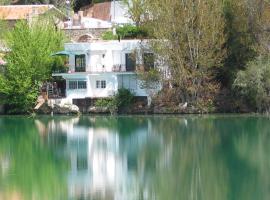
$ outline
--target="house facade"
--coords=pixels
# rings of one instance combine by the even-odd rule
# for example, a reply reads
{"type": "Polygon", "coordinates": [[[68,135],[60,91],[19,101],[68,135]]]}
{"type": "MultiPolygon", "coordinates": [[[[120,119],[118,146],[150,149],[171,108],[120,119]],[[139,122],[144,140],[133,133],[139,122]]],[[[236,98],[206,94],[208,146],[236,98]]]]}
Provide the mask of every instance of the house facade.
{"type": "Polygon", "coordinates": [[[120,88],[125,88],[131,91],[136,97],[147,97],[148,95],[146,90],[142,87],[142,83],[136,72],[139,66],[143,66],[148,69],[155,66],[154,55],[149,51],[141,50],[146,48],[146,43],[139,40],[116,40],[112,41],[98,41],[90,43],[65,43],[65,51],[56,53],[56,55],[67,55],[69,60],[68,69],[64,72],[58,72],[53,74],[54,77],[62,77],[65,81],[66,88],[65,89],[65,102],[72,103],[76,99],[83,99],[88,98],[93,99],[109,97],[115,95],[120,88]]]}

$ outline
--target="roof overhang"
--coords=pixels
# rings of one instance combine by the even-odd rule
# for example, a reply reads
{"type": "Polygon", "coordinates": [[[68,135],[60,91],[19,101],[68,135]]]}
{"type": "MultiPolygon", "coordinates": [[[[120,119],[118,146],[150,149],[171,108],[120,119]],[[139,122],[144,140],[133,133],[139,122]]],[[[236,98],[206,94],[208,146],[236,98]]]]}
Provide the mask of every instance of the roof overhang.
{"type": "Polygon", "coordinates": [[[51,54],[51,56],[63,56],[78,55],[82,55],[83,53],[72,52],[64,50],[65,51],[61,51],[51,54]]]}

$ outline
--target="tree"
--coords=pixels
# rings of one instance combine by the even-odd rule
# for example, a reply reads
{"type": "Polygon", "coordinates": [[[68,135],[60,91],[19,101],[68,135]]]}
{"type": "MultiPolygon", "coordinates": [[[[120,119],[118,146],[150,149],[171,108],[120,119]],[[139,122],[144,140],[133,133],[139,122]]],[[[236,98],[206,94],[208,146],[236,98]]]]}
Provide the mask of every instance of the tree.
{"type": "Polygon", "coordinates": [[[224,10],[223,8],[225,22],[224,31],[226,34],[226,41],[224,46],[227,50],[227,54],[224,58],[224,64],[223,68],[219,71],[219,77],[224,85],[230,87],[236,75],[239,70],[243,70],[248,62],[256,58],[260,54],[265,54],[267,48],[269,34],[265,31],[269,25],[267,13],[267,3],[263,0],[249,0],[245,1],[233,0],[225,0],[224,3],[224,10]]]}
{"type": "Polygon", "coordinates": [[[268,57],[266,58],[260,57],[255,60],[251,62],[248,63],[247,66],[246,70],[243,70],[238,72],[235,81],[234,79],[233,87],[237,94],[245,99],[246,102],[248,102],[251,108],[261,112],[264,111],[270,111],[270,100],[269,96],[270,92],[270,61],[268,57]]]}
{"type": "Polygon", "coordinates": [[[4,74],[0,74],[0,93],[4,95],[4,98],[1,98],[1,103],[5,104],[10,108],[10,112],[23,113],[31,110],[36,100],[41,83],[46,80],[51,76],[51,71],[55,58],[50,56],[52,53],[62,48],[64,37],[61,31],[56,30],[54,24],[49,20],[45,19],[41,19],[36,22],[33,22],[30,27],[26,22],[18,22],[13,30],[6,35],[5,40],[6,44],[12,51],[6,56],[7,66],[4,74]]]}
{"type": "Polygon", "coordinates": [[[141,81],[141,87],[144,88],[148,96],[147,97],[147,101],[148,106],[150,106],[152,102],[152,100],[155,95],[161,87],[161,81],[160,73],[157,71],[159,70],[153,69],[153,68],[148,71],[144,72],[140,72],[138,73],[140,81],[141,81]]]}
{"type": "Polygon", "coordinates": [[[171,85],[178,88],[178,95],[181,100],[185,102],[195,101],[202,97],[208,90],[211,78],[210,70],[215,67],[217,68],[221,66],[224,53],[223,47],[225,40],[224,33],[224,18],[222,13],[223,5],[222,1],[216,0],[202,0],[186,1],[170,0],[165,3],[161,0],[147,0],[145,4],[150,20],[143,25],[148,27],[156,40],[151,42],[151,45],[156,54],[164,58],[170,69],[171,75],[171,85]]]}
{"type": "Polygon", "coordinates": [[[145,1],[143,0],[131,0],[133,1],[127,0],[123,0],[122,3],[127,6],[129,14],[130,14],[130,18],[134,21],[137,26],[141,25],[142,22],[145,18],[147,13],[145,9],[145,1]]]}

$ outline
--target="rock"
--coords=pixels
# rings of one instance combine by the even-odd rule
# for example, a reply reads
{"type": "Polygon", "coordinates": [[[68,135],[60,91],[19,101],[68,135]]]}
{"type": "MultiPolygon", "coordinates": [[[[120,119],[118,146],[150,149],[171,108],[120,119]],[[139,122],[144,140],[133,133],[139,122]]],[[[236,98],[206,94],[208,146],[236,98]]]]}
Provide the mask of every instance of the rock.
{"type": "Polygon", "coordinates": [[[53,104],[53,108],[52,110],[54,114],[77,114],[81,113],[79,111],[79,107],[73,104],[67,104],[61,105],[57,104],[53,104]]]}
{"type": "Polygon", "coordinates": [[[87,113],[109,113],[110,112],[108,108],[106,107],[101,107],[91,106],[93,107],[89,107],[87,111],[89,112],[87,113]]]}
{"type": "Polygon", "coordinates": [[[43,104],[37,109],[36,110],[37,113],[42,114],[50,114],[52,111],[52,107],[47,104],[49,103],[45,103],[43,104]]]}
{"type": "Polygon", "coordinates": [[[62,104],[64,105],[53,103],[53,104],[46,102],[36,110],[37,113],[42,114],[49,114],[53,113],[54,114],[80,114],[79,107],[73,104],[62,104]]]}

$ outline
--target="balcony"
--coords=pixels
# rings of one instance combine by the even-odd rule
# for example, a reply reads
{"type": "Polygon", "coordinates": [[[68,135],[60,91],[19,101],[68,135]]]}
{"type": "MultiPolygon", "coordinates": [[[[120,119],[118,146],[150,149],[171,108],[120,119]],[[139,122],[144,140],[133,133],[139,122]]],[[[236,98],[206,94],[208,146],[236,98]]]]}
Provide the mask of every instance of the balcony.
{"type": "Polygon", "coordinates": [[[53,71],[53,75],[55,75],[63,73],[74,74],[91,73],[100,73],[117,72],[115,73],[119,72],[123,73],[128,72],[126,73],[135,72],[137,71],[137,68],[134,69],[129,67],[127,71],[126,65],[122,64],[114,64],[116,65],[108,66],[101,66],[103,67],[97,66],[90,66],[90,67],[88,66],[85,71],[85,67],[84,70],[77,70],[77,67],[74,71],[75,67],[71,67],[59,70],[55,70],[53,71]],[[72,69],[74,70],[69,70],[72,69]]]}

